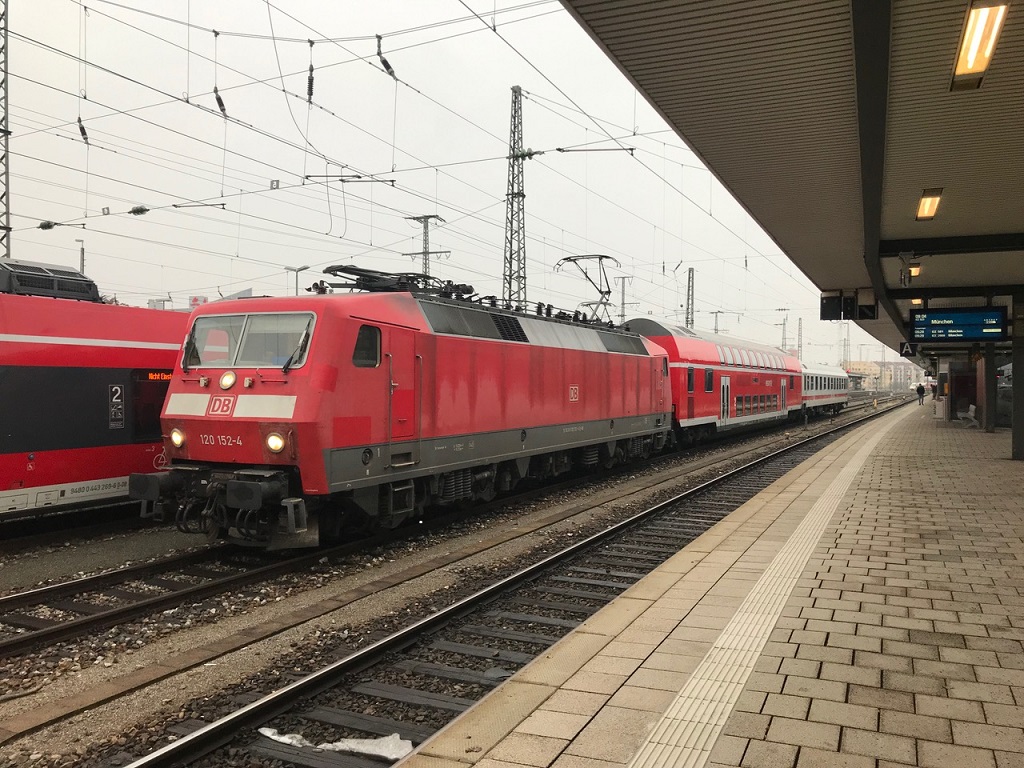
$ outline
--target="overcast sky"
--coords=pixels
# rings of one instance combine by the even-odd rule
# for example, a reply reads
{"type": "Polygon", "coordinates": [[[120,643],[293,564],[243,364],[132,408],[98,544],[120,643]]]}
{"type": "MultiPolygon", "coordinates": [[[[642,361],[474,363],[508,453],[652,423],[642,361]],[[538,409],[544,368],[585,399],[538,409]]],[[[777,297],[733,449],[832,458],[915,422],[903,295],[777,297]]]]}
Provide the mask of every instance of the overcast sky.
{"type": "MultiPolygon", "coordinates": [[[[194,295],[214,299],[249,287],[258,294],[294,293],[295,275],[284,267],[311,266],[299,275],[300,289],[319,279],[324,266],[351,263],[382,270],[420,271],[421,260],[403,254],[422,250],[422,226],[407,216],[438,215],[430,230],[430,248],[452,253],[432,260],[431,274],[473,284],[480,294],[501,294],[512,85],[523,87],[524,145],[545,153],[525,162],[528,299],[571,309],[598,296],[573,266],[556,271],[559,258],[594,253],[612,256],[609,277],[626,277],[626,313],[682,318],[688,267],[696,270],[696,326],[766,343],[780,345],[785,316],[789,346],[795,347],[798,318],[803,318],[804,359],[835,364],[845,326],[818,321],[819,293],[656,115],[557,1],[456,0],[364,1],[281,0],[89,2],[87,11],[73,0],[11,0],[9,7],[12,257],[77,267],[83,239],[87,272],[108,295],[135,306],[160,297],[183,309],[194,295]],[[397,80],[385,72],[377,55],[377,34],[397,80]],[[315,69],[312,105],[306,100],[309,64],[315,69]],[[227,119],[217,105],[214,86],[224,102],[227,119]],[[63,225],[40,231],[42,220],[63,225]],[[616,151],[557,152],[557,148],[616,151]]],[[[852,358],[880,359],[882,346],[854,326],[850,330],[852,358]]]]}

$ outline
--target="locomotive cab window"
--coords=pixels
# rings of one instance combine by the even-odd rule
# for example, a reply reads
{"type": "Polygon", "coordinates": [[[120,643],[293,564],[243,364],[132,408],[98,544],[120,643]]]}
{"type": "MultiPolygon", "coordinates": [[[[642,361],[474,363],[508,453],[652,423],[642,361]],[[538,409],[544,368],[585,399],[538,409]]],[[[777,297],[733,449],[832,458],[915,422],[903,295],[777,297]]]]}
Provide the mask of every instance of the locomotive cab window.
{"type": "Polygon", "coordinates": [[[287,365],[289,369],[301,366],[305,361],[315,317],[310,313],[261,313],[249,315],[202,316],[196,319],[185,343],[183,362],[186,367],[255,367],[287,365]]]}
{"type": "Polygon", "coordinates": [[[305,313],[271,314],[250,314],[244,330],[235,366],[256,367],[268,365],[281,366],[287,364],[289,369],[299,367],[304,363],[309,346],[309,336],[312,330],[313,316],[305,313]]]}
{"type": "Polygon", "coordinates": [[[358,332],[353,355],[353,367],[374,368],[380,364],[381,356],[381,330],[374,326],[362,325],[358,332]]]}

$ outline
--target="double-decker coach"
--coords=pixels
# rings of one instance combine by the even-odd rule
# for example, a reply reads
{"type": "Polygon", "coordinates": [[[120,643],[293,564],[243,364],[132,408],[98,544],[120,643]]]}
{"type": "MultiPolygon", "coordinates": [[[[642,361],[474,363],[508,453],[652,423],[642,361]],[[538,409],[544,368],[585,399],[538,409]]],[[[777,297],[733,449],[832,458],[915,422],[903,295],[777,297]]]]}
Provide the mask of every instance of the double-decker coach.
{"type": "Polygon", "coordinates": [[[19,260],[0,260],[0,403],[4,409],[0,425],[0,515],[6,519],[107,505],[128,500],[128,474],[160,468],[164,460],[159,414],[188,319],[187,313],[104,304],[95,283],[77,271],[57,266],[19,260]]]}
{"type": "Polygon", "coordinates": [[[639,333],[667,351],[670,362],[675,430],[681,444],[689,445],[716,434],[781,421],[800,411],[803,384],[802,369],[798,359],[776,348],[715,334],[700,332],[668,321],[641,317],[628,321],[629,329],[639,333]]]}
{"type": "Polygon", "coordinates": [[[838,414],[849,400],[849,376],[845,370],[836,366],[802,363],[803,389],[803,401],[810,414],[838,414]]]}

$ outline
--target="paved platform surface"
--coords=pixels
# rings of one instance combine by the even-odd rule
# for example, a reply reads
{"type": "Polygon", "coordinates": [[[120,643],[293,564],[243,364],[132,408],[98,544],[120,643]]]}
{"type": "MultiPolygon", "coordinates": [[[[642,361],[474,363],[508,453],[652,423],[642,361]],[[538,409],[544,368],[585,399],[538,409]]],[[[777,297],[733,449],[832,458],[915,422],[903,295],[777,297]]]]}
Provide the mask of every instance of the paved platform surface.
{"type": "Polygon", "coordinates": [[[1024,463],[1010,461],[1010,432],[989,433],[934,419],[928,400],[925,406],[909,405],[851,433],[782,478],[662,565],[402,761],[401,768],[513,768],[517,766],[577,768],[741,766],[745,768],[894,768],[909,765],[943,768],[1024,768],[1024,463]]]}

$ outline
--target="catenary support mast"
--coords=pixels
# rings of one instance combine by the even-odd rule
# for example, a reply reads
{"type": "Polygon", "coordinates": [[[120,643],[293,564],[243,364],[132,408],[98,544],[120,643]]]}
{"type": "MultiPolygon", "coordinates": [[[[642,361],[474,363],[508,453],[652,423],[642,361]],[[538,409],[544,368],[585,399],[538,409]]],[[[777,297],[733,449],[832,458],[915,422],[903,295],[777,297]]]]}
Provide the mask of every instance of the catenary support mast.
{"type": "Polygon", "coordinates": [[[9,150],[8,83],[8,56],[9,52],[8,39],[8,20],[9,4],[7,0],[0,0],[0,143],[0,215],[0,258],[10,258],[11,237],[9,195],[9,150]]]}
{"type": "Polygon", "coordinates": [[[525,200],[524,183],[524,164],[528,154],[523,150],[522,93],[520,86],[513,86],[509,147],[509,164],[505,237],[502,303],[513,308],[524,308],[527,302],[524,205],[525,200]]]}

